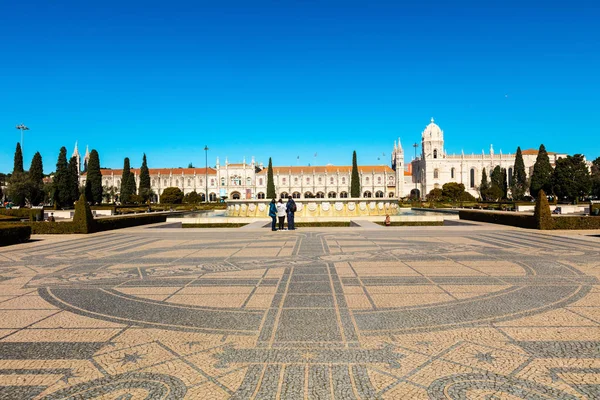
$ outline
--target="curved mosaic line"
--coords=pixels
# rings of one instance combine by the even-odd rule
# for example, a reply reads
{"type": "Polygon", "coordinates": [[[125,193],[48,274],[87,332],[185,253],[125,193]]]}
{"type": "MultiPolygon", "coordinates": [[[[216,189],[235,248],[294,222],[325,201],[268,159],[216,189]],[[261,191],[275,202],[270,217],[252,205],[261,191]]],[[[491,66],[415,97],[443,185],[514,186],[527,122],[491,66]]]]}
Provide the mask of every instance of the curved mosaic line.
{"type": "Polygon", "coordinates": [[[101,289],[59,289],[41,288],[37,291],[43,299],[60,308],[77,314],[113,322],[132,324],[147,327],[186,331],[198,331],[210,333],[231,334],[257,334],[264,312],[238,310],[212,309],[154,302],[122,296],[115,293],[101,289]]]}
{"type": "Polygon", "coordinates": [[[484,398],[498,399],[510,396],[513,398],[518,398],[532,400],[575,400],[577,397],[551,387],[528,381],[512,377],[508,377],[491,373],[483,374],[464,374],[447,376],[436,380],[429,386],[428,391],[429,396],[431,400],[468,399],[469,391],[475,390],[489,392],[489,395],[484,398]]]}
{"type": "Polygon", "coordinates": [[[152,373],[127,373],[119,375],[106,377],[86,382],[60,390],[42,398],[42,400],[75,399],[86,399],[103,398],[119,391],[144,390],[147,394],[146,399],[169,400],[178,400],[183,398],[187,392],[185,384],[179,379],[175,377],[167,375],[152,373]]]}
{"type": "Polygon", "coordinates": [[[358,329],[364,333],[371,334],[386,332],[393,332],[397,334],[449,329],[464,326],[482,323],[489,323],[510,320],[540,313],[565,306],[582,298],[591,290],[591,286],[551,286],[552,291],[546,286],[511,287],[499,295],[487,295],[475,297],[469,301],[459,301],[433,304],[422,306],[380,311],[356,311],[354,316],[358,329]]]}

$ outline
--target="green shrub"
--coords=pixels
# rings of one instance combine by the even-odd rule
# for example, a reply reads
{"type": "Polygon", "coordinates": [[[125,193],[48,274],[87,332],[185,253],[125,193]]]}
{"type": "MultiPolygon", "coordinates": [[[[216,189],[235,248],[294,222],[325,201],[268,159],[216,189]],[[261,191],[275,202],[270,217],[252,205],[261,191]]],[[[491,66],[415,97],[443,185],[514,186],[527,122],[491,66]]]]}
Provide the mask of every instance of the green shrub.
{"type": "Polygon", "coordinates": [[[467,210],[459,210],[459,218],[463,220],[467,220],[490,223],[506,225],[530,229],[535,229],[536,227],[535,221],[533,216],[529,215],[495,212],[491,212],[467,210]]]}
{"type": "Polygon", "coordinates": [[[85,196],[85,194],[81,194],[79,199],[76,203],[74,216],[72,221],[76,226],[78,230],[78,233],[89,233],[94,232],[95,228],[94,218],[91,212],[90,207],[85,196]]]}
{"type": "Polygon", "coordinates": [[[18,222],[22,219],[20,217],[4,215],[0,215],[0,223],[5,222],[18,222]]]}
{"type": "Polygon", "coordinates": [[[160,202],[163,203],[177,204],[181,204],[184,196],[183,192],[179,188],[175,187],[166,187],[163,191],[160,198],[160,202]]]}
{"type": "Polygon", "coordinates": [[[547,198],[544,190],[539,189],[534,211],[535,228],[542,230],[548,230],[553,229],[553,221],[552,216],[547,198]]]}
{"type": "Polygon", "coordinates": [[[590,208],[589,208],[591,217],[592,216],[600,216],[600,203],[591,203],[590,201],[590,208]]]}
{"type": "Polygon", "coordinates": [[[0,223],[0,245],[7,245],[19,243],[24,242],[29,240],[32,230],[29,226],[21,225],[23,224],[5,223],[0,223]]]}

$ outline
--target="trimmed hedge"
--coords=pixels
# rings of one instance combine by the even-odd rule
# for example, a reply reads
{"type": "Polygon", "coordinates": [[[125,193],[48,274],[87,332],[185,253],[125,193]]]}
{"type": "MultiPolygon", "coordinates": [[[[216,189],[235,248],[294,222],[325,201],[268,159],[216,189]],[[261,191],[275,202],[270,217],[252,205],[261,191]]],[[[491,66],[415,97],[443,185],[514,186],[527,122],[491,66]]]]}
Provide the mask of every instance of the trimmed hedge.
{"type": "Polygon", "coordinates": [[[532,215],[526,215],[507,212],[492,212],[468,210],[459,210],[459,218],[462,220],[467,220],[490,223],[513,226],[523,228],[532,229],[536,229],[536,221],[532,215]]]}
{"type": "Polygon", "coordinates": [[[140,214],[138,215],[119,217],[115,217],[96,219],[93,221],[95,226],[94,231],[98,232],[131,227],[150,224],[165,222],[168,216],[166,215],[140,214]]]}
{"type": "Polygon", "coordinates": [[[0,208],[0,215],[4,216],[13,217],[20,221],[22,219],[28,219],[31,221],[43,221],[43,213],[44,215],[43,209],[34,209],[26,208],[12,209],[0,208]]]}
{"type": "Polygon", "coordinates": [[[66,234],[91,233],[131,227],[162,222],[166,222],[167,215],[137,215],[130,216],[103,218],[94,220],[88,231],[81,225],[74,222],[33,222],[25,223],[25,225],[30,226],[33,234],[66,234]]]}
{"type": "MultiPolygon", "coordinates": [[[[444,225],[444,221],[391,221],[389,226],[442,226],[444,225]]],[[[386,226],[384,222],[376,221],[378,222],[374,222],[379,225],[386,226]]]]}
{"type": "Polygon", "coordinates": [[[2,223],[0,226],[0,245],[7,245],[25,242],[29,240],[32,232],[31,227],[20,224],[6,223],[2,223]]]}
{"type": "Polygon", "coordinates": [[[247,223],[214,223],[200,224],[195,223],[191,224],[182,224],[182,228],[237,228],[248,225],[247,223]]]}
{"type": "Polygon", "coordinates": [[[559,230],[568,230],[591,229],[600,229],[600,217],[590,216],[553,216],[553,225],[552,229],[559,230]]]}

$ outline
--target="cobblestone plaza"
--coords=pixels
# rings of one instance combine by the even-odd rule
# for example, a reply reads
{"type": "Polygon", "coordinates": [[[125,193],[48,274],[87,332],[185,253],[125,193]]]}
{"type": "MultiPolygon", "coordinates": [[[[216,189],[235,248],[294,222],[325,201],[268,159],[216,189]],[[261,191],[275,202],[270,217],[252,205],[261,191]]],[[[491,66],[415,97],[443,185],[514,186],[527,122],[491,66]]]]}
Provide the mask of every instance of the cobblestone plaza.
{"type": "Polygon", "coordinates": [[[181,399],[571,399],[600,398],[600,237],[580,234],[550,234],[489,225],[462,225],[456,226],[365,229],[359,228],[308,228],[287,232],[272,232],[268,229],[203,229],[135,228],[90,235],[37,236],[32,242],[0,249],[0,398],[13,399],[181,399]]]}

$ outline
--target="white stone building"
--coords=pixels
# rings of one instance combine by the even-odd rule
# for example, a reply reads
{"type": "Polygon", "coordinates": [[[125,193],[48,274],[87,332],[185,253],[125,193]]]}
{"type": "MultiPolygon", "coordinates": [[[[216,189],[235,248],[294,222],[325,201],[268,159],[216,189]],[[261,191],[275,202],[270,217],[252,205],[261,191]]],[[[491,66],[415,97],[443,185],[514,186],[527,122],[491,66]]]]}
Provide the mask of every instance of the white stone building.
{"type": "MultiPolygon", "coordinates": [[[[423,197],[433,189],[442,187],[445,183],[452,182],[462,183],[468,192],[477,198],[478,194],[477,188],[480,184],[483,171],[485,168],[488,178],[496,165],[506,169],[509,180],[511,180],[515,161],[515,154],[495,153],[492,144],[488,153],[466,155],[463,153],[459,155],[448,155],[444,147],[444,136],[442,131],[432,118],[430,123],[421,134],[421,154],[412,163],[412,187],[407,187],[407,191],[403,192],[403,196],[409,196],[412,190],[418,190],[418,194],[423,197]]],[[[530,149],[522,151],[523,159],[527,175],[531,176],[537,156],[539,150],[530,149]]],[[[551,165],[554,166],[558,158],[566,157],[566,154],[548,152],[551,165]]]]}
{"type": "MultiPolygon", "coordinates": [[[[402,198],[410,196],[413,191],[423,198],[434,188],[441,188],[445,183],[455,182],[464,184],[467,191],[477,198],[483,169],[487,172],[488,178],[496,165],[506,169],[511,180],[516,154],[495,153],[491,145],[489,153],[448,155],[444,147],[444,133],[432,118],[421,135],[421,154],[409,164],[405,165],[405,155],[400,140],[393,147],[390,166],[380,165],[359,166],[361,197],[402,198]]],[[[250,162],[230,163],[226,160],[222,165],[217,157],[214,168],[150,168],[151,186],[154,195],[154,201],[158,201],[163,190],[168,187],[178,187],[186,194],[194,191],[204,198],[206,192],[211,202],[224,197],[232,199],[265,199],[267,190],[267,168],[255,162],[253,157],[250,162]]],[[[327,166],[273,166],[274,182],[278,197],[290,195],[295,198],[345,198],[350,196],[351,166],[327,166]]],[[[102,169],[102,179],[105,192],[119,193],[121,182],[122,170],[102,169]]],[[[538,151],[530,149],[522,151],[527,176],[531,175],[538,151]]],[[[547,152],[553,167],[557,159],[567,154],[547,152]]],[[[139,169],[131,169],[138,185],[139,183],[139,169]]],[[[82,173],[81,184],[85,184],[86,174],[82,173]]],[[[75,150],[75,157],[80,154],[75,150]]]]}

